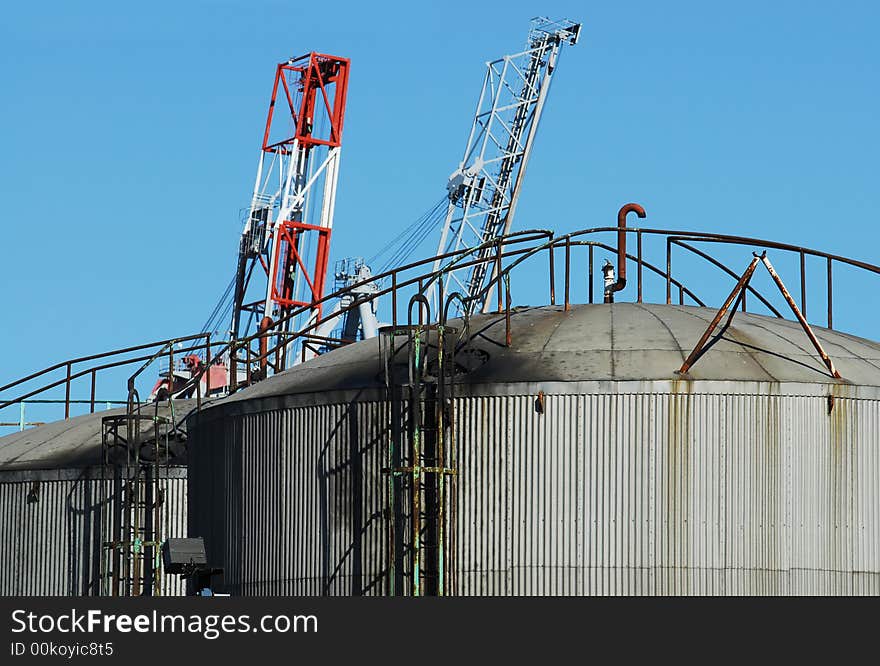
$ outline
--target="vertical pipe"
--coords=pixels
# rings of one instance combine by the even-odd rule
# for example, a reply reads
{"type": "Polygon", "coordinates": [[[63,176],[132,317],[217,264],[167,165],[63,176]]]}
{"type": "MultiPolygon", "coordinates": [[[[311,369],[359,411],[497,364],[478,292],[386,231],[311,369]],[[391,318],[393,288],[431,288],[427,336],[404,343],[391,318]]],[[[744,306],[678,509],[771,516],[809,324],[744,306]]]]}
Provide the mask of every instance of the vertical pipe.
{"type": "Polygon", "coordinates": [[[671,240],[667,238],[666,273],[666,303],[667,305],[671,304],[671,264],[672,266],[671,257],[671,246],[672,248],[671,240]]]}
{"type": "Polygon", "coordinates": [[[552,243],[548,249],[549,255],[549,274],[550,302],[551,306],[556,304],[555,295],[555,276],[554,251],[555,247],[552,243]]]}
{"type": "Polygon", "coordinates": [[[26,419],[26,412],[25,403],[23,400],[20,404],[20,412],[19,431],[23,431],[25,427],[26,419]]]}
{"type": "Polygon", "coordinates": [[[832,259],[828,256],[827,261],[827,325],[828,329],[833,329],[833,291],[832,268],[832,259]]]}
{"type": "Polygon", "coordinates": [[[610,288],[606,288],[606,295],[623,290],[627,283],[626,251],[627,239],[626,218],[629,213],[636,213],[639,218],[646,218],[646,213],[643,207],[638,204],[632,203],[627,203],[619,210],[617,219],[618,223],[617,242],[617,281],[610,288]]]}

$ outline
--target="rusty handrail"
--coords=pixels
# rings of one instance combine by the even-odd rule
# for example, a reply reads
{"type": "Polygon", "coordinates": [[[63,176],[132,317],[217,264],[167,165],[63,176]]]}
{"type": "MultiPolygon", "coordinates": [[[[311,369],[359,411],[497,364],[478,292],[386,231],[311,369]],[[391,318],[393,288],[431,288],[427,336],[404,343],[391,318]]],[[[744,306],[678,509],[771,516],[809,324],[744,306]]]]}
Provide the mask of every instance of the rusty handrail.
{"type": "Polygon", "coordinates": [[[165,345],[172,340],[185,342],[197,338],[204,337],[205,333],[201,333],[181,338],[175,338],[137,345],[101,353],[65,360],[26,376],[0,387],[0,392],[4,391],[48,373],[64,367],[68,365],[75,365],[83,362],[141,350],[165,345]]]}
{"type": "MultiPolygon", "coordinates": [[[[685,249],[708,261],[725,272],[733,278],[738,280],[740,276],[727,266],[715,258],[700,250],[671,236],[667,238],[667,241],[685,249]]],[[[773,305],[748,283],[743,287],[755,296],[778,318],[783,318],[783,316],[773,305]]]]}
{"type": "MultiPolygon", "coordinates": [[[[618,254],[620,277],[625,277],[626,260],[635,261],[638,268],[638,303],[642,298],[643,268],[667,281],[667,303],[672,285],[677,286],[682,303],[685,295],[699,305],[705,305],[696,293],[672,275],[671,245],[677,245],[703,258],[726,274],[737,277],[731,269],[710,254],[694,247],[689,243],[722,243],[774,249],[798,254],[801,265],[801,312],[806,312],[806,284],[804,256],[823,258],[827,264],[828,326],[832,323],[833,282],[832,275],[834,262],[880,275],[880,267],[869,263],[801,246],[762,239],[713,233],[636,227],[627,228],[619,225],[588,228],[557,237],[545,229],[527,230],[489,241],[479,246],[424,259],[374,275],[367,281],[380,287],[371,298],[392,294],[392,323],[397,324],[399,292],[415,288],[419,294],[428,294],[452,268],[468,268],[483,263],[493,263],[493,277],[480,293],[488,298],[489,291],[498,287],[499,311],[510,311],[511,300],[507,284],[511,272],[529,258],[547,250],[549,257],[550,300],[555,303],[555,252],[564,250],[564,302],[567,310],[570,305],[572,247],[587,246],[590,251],[589,292],[593,293],[593,248],[618,254]],[[644,259],[642,237],[665,237],[667,242],[667,263],[665,271],[644,259]],[[602,233],[616,233],[618,240],[617,247],[588,238],[602,233]],[[626,252],[625,239],[629,233],[637,234],[638,251],[635,256],[626,252]],[[447,262],[437,270],[420,270],[439,259],[447,262]]],[[[93,393],[96,373],[112,368],[147,361],[134,377],[156,360],[170,353],[173,360],[173,344],[205,340],[188,351],[204,350],[208,359],[213,349],[221,349],[212,359],[229,355],[231,365],[238,362],[259,363],[264,370],[272,353],[278,355],[283,347],[300,340],[337,342],[328,338],[320,340],[313,331],[327,320],[313,322],[290,332],[281,332],[286,323],[347,293],[348,287],[326,296],[318,302],[294,309],[251,335],[237,340],[210,340],[210,333],[201,333],[168,339],[80,357],[60,362],[0,387],[0,393],[60,370],[65,371],[65,376],[17,397],[0,401],[0,409],[7,407],[59,386],[65,385],[65,414],[69,413],[71,383],[90,374],[93,393]],[[81,370],[75,367],[86,363],[159,347],[152,355],[142,355],[101,364],[81,370]],[[256,354],[250,348],[255,341],[260,345],[256,354]],[[278,341],[273,345],[268,344],[270,335],[278,341]],[[249,359],[240,358],[240,354],[247,350],[249,359]]],[[[745,288],[777,317],[782,314],[750,284],[745,288]]],[[[212,363],[206,362],[196,371],[183,390],[199,381],[212,363]]],[[[348,308],[340,308],[333,316],[340,319],[360,304],[356,298],[348,308]]],[[[230,377],[230,387],[235,390],[238,377],[230,377]]],[[[620,211],[639,212],[634,207],[620,211]]]]}
{"type": "MultiPolygon", "coordinates": [[[[14,382],[9,385],[13,387],[57,369],[67,368],[68,372],[62,378],[41,386],[15,398],[0,401],[0,410],[23,402],[32,397],[63,385],[65,386],[65,399],[59,402],[65,405],[65,418],[69,418],[69,405],[81,403],[91,403],[93,413],[96,400],[75,400],[70,398],[70,386],[76,380],[91,374],[92,378],[91,390],[94,395],[95,376],[99,371],[145,362],[141,369],[136,373],[135,377],[158,358],[164,356],[168,349],[168,345],[208,337],[209,334],[202,334],[166,340],[159,351],[151,355],[142,355],[89,367],[75,372],[71,371],[72,366],[89,359],[109,358],[115,355],[126,354],[133,351],[152,347],[154,344],[139,345],[62,362],[14,382]]],[[[188,351],[208,350],[212,347],[224,344],[221,340],[189,346],[188,351]]]]}

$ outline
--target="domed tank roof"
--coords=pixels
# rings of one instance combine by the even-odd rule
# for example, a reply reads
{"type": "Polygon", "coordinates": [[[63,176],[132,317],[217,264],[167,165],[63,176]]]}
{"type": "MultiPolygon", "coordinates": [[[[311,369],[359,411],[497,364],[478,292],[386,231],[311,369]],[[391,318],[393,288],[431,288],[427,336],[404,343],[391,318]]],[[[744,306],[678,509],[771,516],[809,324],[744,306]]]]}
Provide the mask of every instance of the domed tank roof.
{"type": "MultiPolygon", "coordinates": [[[[472,316],[470,323],[472,353],[462,362],[472,367],[457,380],[463,384],[540,382],[680,380],[708,380],[828,384],[841,383],[830,375],[798,322],[738,311],[729,329],[700,358],[685,376],[677,372],[718,311],[711,308],[658,304],[618,303],[573,305],[567,313],[562,306],[524,307],[511,311],[511,347],[505,345],[505,318],[497,313],[472,316]]],[[[383,372],[377,338],[342,347],[243,390],[215,405],[277,396],[382,387],[383,372]]],[[[812,328],[846,383],[880,387],[880,343],[819,327],[812,328]]],[[[460,320],[451,320],[449,326],[461,326],[460,320]]]]}
{"type": "MultiPolygon", "coordinates": [[[[117,416],[126,414],[126,408],[118,408],[60,420],[0,437],[0,471],[65,469],[89,467],[102,464],[102,418],[109,416],[117,416]]],[[[196,400],[174,401],[174,421],[179,431],[186,432],[186,418],[196,407],[196,400]]],[[[176,447],[172,451],[178,455],[172,464],[185,466],[185,447],[176,447]]],[[[171,419],[172,415],[167,403],[160,403],[158,416],[171,419]]],[[[149,438],[153,423],[146,420],[142,425],[142,437],[149,438]]],[[[154,410],[151,406],[142,408],[143,415],[152,415],[154,410]]]]}

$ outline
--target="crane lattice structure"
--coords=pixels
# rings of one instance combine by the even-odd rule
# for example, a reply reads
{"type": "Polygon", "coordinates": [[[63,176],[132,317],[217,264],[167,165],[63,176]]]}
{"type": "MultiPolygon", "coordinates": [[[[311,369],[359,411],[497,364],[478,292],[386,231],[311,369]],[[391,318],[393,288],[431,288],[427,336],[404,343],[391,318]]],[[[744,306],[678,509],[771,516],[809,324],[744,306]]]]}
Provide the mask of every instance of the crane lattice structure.
{"type": "MultiPolygon", "coordinates": [[[[287,319],[281,327],[272,328],[273,322],[298,308],[314,305],[305,317],[310,322],[319,320],[322,314],[320,302],[324,296],[339,166],[350,60],[313,52],[277,65],[250,208],[241,238],[235,285],[231,330],[233,341],[243,337],[251,330],[272,331],[279,341],[290,331],[300,329],[304,322],[287,319]],[[255,280],[255,273],[266,280],[255,280]]],[[[286,367],[287,361],[282,353],[274,364],[276,371],[286,367]]]]}
{"type": "MultiPolygon", "coordinates": [[[[535,136],[562,45],[577,43],[581,25],[567,20],[555,21],[544,18],[532,19],[526,50],[487,63],[487,70],[463,159],[448,181],[448,208],[438,247],[437,255],[475,248],[509,232],[535,136]]],[[[487,279],[487,262],[481,261],[473,266],[449,271],[444,291],[460,291],[470,296],[467,308],[472,313],[481,310],[489,299],[487,294],[479,295],[487,279]]],[[[493,250],[489,247],[479,250],[474,259],[484,259],[493,250]]],[[[439,258],[434,265],[435,272],[442,267],[439,258]]],[[[445,301],[445,293],[440,295],[441,302],[445,301]]]]}

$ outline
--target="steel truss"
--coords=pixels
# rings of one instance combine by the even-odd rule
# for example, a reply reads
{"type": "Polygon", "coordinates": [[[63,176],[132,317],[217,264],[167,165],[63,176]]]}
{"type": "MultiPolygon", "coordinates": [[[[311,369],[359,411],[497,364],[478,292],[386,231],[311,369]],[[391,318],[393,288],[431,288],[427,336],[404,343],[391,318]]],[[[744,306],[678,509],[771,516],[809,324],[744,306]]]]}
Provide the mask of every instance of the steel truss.
{"type": "MultiPolygon", "coordinates": [[[[556,65],[559,51],[563,44],[576,44],[581,26],[567,20],[552,22],[545,18],[537,18],[532,21],[526,50],[489,62],[463,158],[458,168],[451,174],[447,186],[449,200],[446,217],[437,250],[437,256],[481,246],[487,241],[509,233],[530,154],[556,65]]],[[[487,280],[486,264],[480,263],[467,270],[459,269],[448,272],[447,291],[460,291],[471,297],[480,293],[487,280]]],[[[470,313],[482,309],[490,296],[472,299],[468,306],[470,313]]],[[[434,265],[435,272],[441,267],[439,258],[434,265]]],[[[440,295],[440,303],[445,297],[445,293],[440,295]]]]}
{"type": "MultiPolygon", "coordinates": [[[[314,52],[277,65],[250,208],[240,242],[231,333],[233,341],[257,327],[268,331],[270,323],[298,308],[307,307],[307,313],[277,332],[282,335],[305,322],[319,321],[321,317],[335,204],[350,60],[314,52]],[[262,288],[253,285],[255,274],[265,278],[262,288]],[[249,290],[255,299],[247,303],[249,290]]],[[[286,353],[280,359],[280,370],[286,365],[286,353]]]]}

